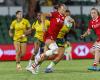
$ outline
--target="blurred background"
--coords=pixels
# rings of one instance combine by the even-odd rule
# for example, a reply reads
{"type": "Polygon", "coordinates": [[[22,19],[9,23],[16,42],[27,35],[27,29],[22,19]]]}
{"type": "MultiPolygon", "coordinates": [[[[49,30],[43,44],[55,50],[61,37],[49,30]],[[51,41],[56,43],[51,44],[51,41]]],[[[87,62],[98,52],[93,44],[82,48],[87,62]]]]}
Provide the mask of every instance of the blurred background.
{"type": "MultiPolygon", "coordinates": [[[[1,48],[3,45],[12,44],[13,42],[12,38],[10,38],[8,32],[11,22],[11,21],[15,19],[15,12],[18,10],[22,10],[24,14],[24,17],[28,19],[31,23],[31,25],[34,21],[35,12],[38,11],[47,12],[51,12],[53,9],[53,5],[56,5],[58,3],[64,3],[68,8],[71,12],[71,17],[75,19],[76,24],[75,28],[72,28],[74,32],[65,37],[67,39],[71,42],[74,43],[85,42],[89,43],[89,47],[90,47],[91,44],[90,43],[94,41],[95,41],[96,37],[95,33],[92,30],[92,34],[87,37],[83,39],[81,39],[79,38],[81,34],[83,34],[86,30],[88,26],[88,22],[91,18],[89,14],[90,14],[90,10],[92,7],[96,7],[98,10],[100,7],[100,0],[0,0],[0,46],[1,44],[0,49],[1,47],[0,52],[0,54],[4,54],[2,52],[2,48],[1,48]],[[76,33],[75,35],[73,34],[76,33]]],[[[33,42],[31,38],[32,37],[27,38],[29,39],[28,41],[29,43],[33,42]]],[[[84,47],[87,47],[88,48],[87,46],[84,47]]],[[[7,54],[9,54],[8,52],[7,54]]],[[[12,52],[13,54],[13,51],[12,52]]]]}
{"type": "MultiPolygon", "coordinates": [[[[68,7],[71,12],[73,18],[75,19],[76,23],[76,27],[75,31],[78,32],[74,36],[71,34],[67,36],[70,41],[73,42],[85,42],[94,41],[96,36],[95,37],[94,31],[89,37],[85,38],[82,40],[80,40],[79,36],[84,33],[84,32],[87,28],[88,24],[88,20],[90,19],[89,12],[90,14],[90,9],[93,7],[97,7],[99,10],[100,6],[99,8],[100,2],[100,0],[0,0],[0,44],[7,44],[12,43],[12,39],[10,38],[8,34],[9,26],[11,22],[15,17],[15,12],[18,10],[22,10],[24,14],[25,17],[29,19],[32,24],[34,21],[35,12],[38,11],[47,12],[51,12],[54,4],[55,6],[58,3],[63,3],[68,7]]],[[[28,40],[31,41],[31,39],[28,40]]]]}

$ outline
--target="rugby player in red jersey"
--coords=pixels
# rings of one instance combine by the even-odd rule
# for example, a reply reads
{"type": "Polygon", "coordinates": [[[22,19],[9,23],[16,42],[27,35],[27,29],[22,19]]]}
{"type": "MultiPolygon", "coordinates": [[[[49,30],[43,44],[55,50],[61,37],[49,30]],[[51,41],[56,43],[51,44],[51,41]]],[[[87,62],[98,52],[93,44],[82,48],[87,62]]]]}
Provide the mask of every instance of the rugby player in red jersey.
{"type": "Polygon", "coordinates": [[[97,68],[98,63],[99,65],[100,55],[100,18],[98,9],[94,8],[92,8],[90,12],[90,14],[92,18],[89,22],[89,25],[87,30],[82,36],[81,34],[81,38],[83,38],[91,33],[91,29],[93,29],[95,32],[98,38],[97,39],[90,50],[91,53],[94,54],[94,62],[92,66],[93,67],[89,67],[88,70],[94,70],[95,71],[100,70],[99,68],[97,68]]]}
{"type": "Polygon", "coordinates": [[[57,39],[57,36],[60,30],[63,26],[65,17],[64,15],[66,8],[65,10],[65,5],[61,4],[58,4],[58,8],[57,11],[56,11],[49,13],[44,14],[42,15],[46,17],[47,16],[51,17],[50,18],[50,26],[46,32],[45,32],[44,36],[44,40],[45,44],[48,49],[49,50],[44,51],[44,53],[40,55],[40,58],[38,62],[33,64],[29,71],[31,71],[34,75],[35,73],[35,69],[37,65],[41,64],[41,62],[42,62],[46,59],[48,58],[46,57],[52,56],[50,55],[56,54],[60,52],[58,49],[58,47],[55,40],[57,39]]]}

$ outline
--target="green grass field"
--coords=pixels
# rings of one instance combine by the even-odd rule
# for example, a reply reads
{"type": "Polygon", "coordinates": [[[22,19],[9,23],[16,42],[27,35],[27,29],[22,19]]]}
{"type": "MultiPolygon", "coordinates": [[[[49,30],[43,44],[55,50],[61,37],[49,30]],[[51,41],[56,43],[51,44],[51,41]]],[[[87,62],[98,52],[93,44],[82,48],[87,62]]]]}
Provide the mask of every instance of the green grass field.
{"type": "Polygon", "coordinates": [[[28,73],[25,69],[25,65],[26,66],[28,62],[27,61],[23,61],[21,62],[23,67],[23,71],[17,72],[15,66],[16,68],[16,66],[15,62],[11,61],[10,63],[10,61],[4,62],[0,62],[0,80],[100,80],[100,72],[98,71],[99,72],[92,71],[88,71],[87,68],[88,67],[92,64],[93,60],[81,60],[65,61],[64,60],[62,61],[58,64],[55,66],[55,70],[54,73],[47,73],[49,74],[44,73],[44,70],[49,63],[49,61],[45,61],[41,66],[41,68],[39,74],[35,75],[32,75],[29,71],[28,73]]]}

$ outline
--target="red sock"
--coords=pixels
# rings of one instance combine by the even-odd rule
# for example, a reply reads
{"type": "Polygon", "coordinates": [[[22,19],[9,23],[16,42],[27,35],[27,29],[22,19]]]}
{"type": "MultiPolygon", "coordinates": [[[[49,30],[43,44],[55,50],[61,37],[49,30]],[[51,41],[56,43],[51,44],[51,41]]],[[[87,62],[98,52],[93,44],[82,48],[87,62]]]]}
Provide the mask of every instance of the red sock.
{"type": "Polygon", "coordinates": [[[95,62],[94,61],[93,66],[97,66],[97,63],[95,62]]]}

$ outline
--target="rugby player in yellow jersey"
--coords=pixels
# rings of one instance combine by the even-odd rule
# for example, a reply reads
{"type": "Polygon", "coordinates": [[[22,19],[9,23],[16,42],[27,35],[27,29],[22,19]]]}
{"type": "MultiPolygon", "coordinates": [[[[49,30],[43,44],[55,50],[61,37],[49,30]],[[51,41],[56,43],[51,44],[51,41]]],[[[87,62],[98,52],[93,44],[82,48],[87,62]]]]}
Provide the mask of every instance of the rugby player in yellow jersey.
{"type": "Polygon", "coordinates": [[[23,57],[25,55],[26,49],[27,38],[25,34],[26,31],[30,28],[30,24],[28,20],[24,18],[23,19],[23,15],[22,11],[17,11],[16,14],[16,19],[12,21],[12,24],[11,22],[9,33],[10,37],[13,37],[15,50],[16,50],[16,69],[18,70],[22,70],[22,68],[20,64],[21,57],[23,57]]]}
{"type": "MultiPolygon", "coordinates": [[[[60,31],[57,37],[57,38],[56,42],[59,48],[58,50],[60,51],[57,56],[56,58],[55,56],[55,58],[48,66],[45,70],[46,74],[47,73],[53,72],[53,68],[58,62],[59,64],[59,61],[63,58],[65,49],[65,44],[64,46],[65,42],[65,39],[64,38],[65,34],[69,32],[72,26],[66,25],[64,25],[60,31]]],[[[68,10],[67,9],[65,14],[67,19],[67,16],[70,16],[70,11],[68,10]]],[[[72,19],[69,19],[72,24],[76,24],[75,23],[74,19],[70,18],[72,19]]]]}
{"type": "Polygon", "coordinates": [[[26,68],[27,71],[31,66],[32,65],[32,61],[34,58],[35,57],[35,61],[37,61],[37,58],[41,55],[38,55],[44,51],[40,49],[42,49],[44,45],[43,41],[43,37],[44,33],[49,26],[50,24],[49,20],[46,19],[44,23],[45,23],[45,27],[43,27],[42,18],[41,14],[43,13],[39,12],[38,12],[36,17],[37,19],[36,20],[32,25],[32,30],[35,30],[35,34],[33,39],[34,45],[34,49],[33,54],[32,54],[30,59],[29,62],[28,66],[26,68]],[[34,56],[38,53],[37,57],[36,57],[34,56]]]}

